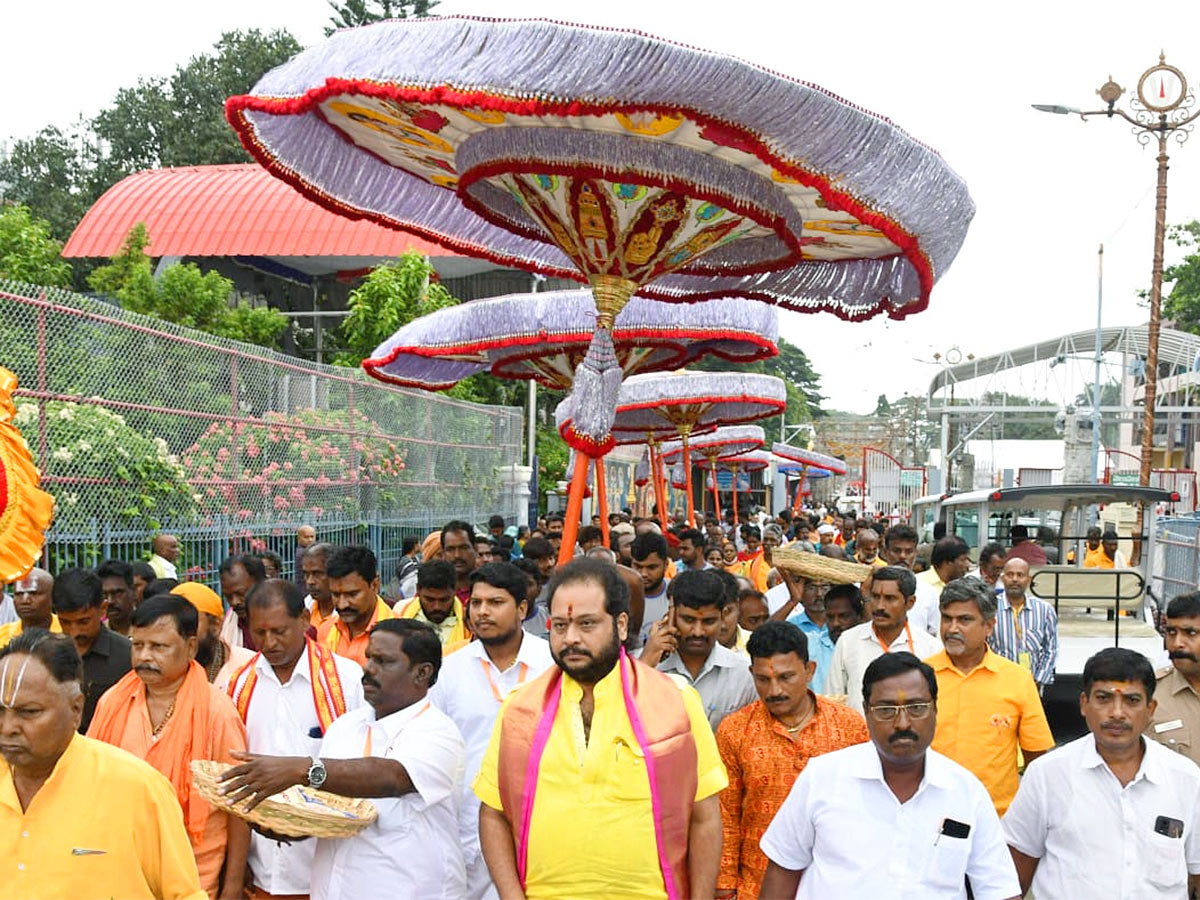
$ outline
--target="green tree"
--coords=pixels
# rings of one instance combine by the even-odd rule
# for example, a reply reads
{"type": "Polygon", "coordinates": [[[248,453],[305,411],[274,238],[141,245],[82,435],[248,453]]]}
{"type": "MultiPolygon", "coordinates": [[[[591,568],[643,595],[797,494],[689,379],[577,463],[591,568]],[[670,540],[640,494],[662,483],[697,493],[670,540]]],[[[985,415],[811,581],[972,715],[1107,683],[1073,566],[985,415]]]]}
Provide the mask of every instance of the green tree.
{"type": "Polygon", "coordinates": [[[1183,225],[1172,226],[1169,230],[1169,236],[1173,243],[1188,252],[1180,263],[1164,269],[1164,281],[1172,285],[1170,293],[1163,304],[1163,312],[1166,317],[1173,319],[1180,330],[1200,334],[1200,221],[1192,221],[1183,225]]]}
{"type": "Polygon", "coordinates": [[[144,251],[150,239],[144,225],[140,223],[132,229],[121,250],[105,265],[92,272],[87,281],[95,291],[116,298],[125,309],[224,337],[276,348],[279,335],[286,329],[287,319],[279,311],[265,307],[256,307],[244,301],[230,307],[232,282],[215,271],[203,272],[193,263],[171,265],[154,278],[150,257],[144,251]]]}
{"type": "Polygon", "coordinates": [[[20,205],[0,205],[0,279],[10,279],[45,286],[66,286],[70,281],[71,273],[70,266],[60,255],[62,244],[51,236],[51,227],[48,222],[33,217],[28,207],[20,205]]]}
{"type": "Polygon", "coordinates": [[[877,400],[876,407],[873,414],[878,417],[889,417],[892,413],[892,408],[885,394],[880,394],[877,400]]]}
{"type": "Polygon", "coordinates": [[[400,327],[419,317],[459,302],[434,278],[434,270],[425,257],[415,253],[406,253],[398,259],[376,267],[348,297],[349,314],[340,326],[340,333],[347,349],[333,360],[338,365],[357,366],[400,327]]]}
{"type": "Polygon", "coordinates": [[[340,29],[356,27],[388,19],[414,18],[427,16],[433,8],[439,5],[440,0],[349,0],[339,3],[334,0],[327,0],[334,13],[330,20],[332,24],[324,30],[327,36],[340,29]]]}
{"type": "Polygon", "coordinates": [[[770,359],[753,363],[737,363],[710,356],[692,365],[694,369],[706,371],[757,372],[779,377],[785,382],[787,397],[785,420],[787,424],[801,424],[819,418],[825,414],[821,407],[823,397],[819,391],[820,376],[814,371],[805,353],[798,347],[780,337],[778,344],[778,355],[770,359]]]}
{"type": "Polygon", "coordinates": [[[0,158],[0,197],[10,202],[29,207],[38,218],[47,222],[51,236],[65,241],[93,200],[88,190],[78,137],[51,126],[43,129],[31,138],[15,141],[7,157],[0,158]]]}

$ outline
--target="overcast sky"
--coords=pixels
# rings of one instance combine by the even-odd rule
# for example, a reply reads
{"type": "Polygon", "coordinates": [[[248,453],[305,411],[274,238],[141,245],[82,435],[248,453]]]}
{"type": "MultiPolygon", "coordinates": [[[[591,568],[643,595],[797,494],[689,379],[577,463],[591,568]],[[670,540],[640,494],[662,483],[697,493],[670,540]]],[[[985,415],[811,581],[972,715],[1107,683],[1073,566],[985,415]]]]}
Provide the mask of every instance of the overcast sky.
{"type": "MultiPolygon", "coordinates": [[[[889,118],[938,151],[967,182],[978,209],[961,254],[935,288],[929,310],[902,322],[843,323],[829,315],[782,314],[781,333],[806,351],[821,377],[827,405],[858,412],[871,412],[878,394],[923,393],[936,370],[932,356],[955,346],[978,357],[1095,325],[1097,246],[1105,243],[1105,325],[1135,324],[1146,320],[1135,291],[1150,284],[1156,158],[1118,121],[1046,115],[1029,108],[1034,101],[1096,109],[1095,89],[1110,76],[1132,92],[1142,71],[1157,62],[1159,49],[1195,83],[1200,82],[1200,3],[1162,0],[1145,7],[1108,2],[1070,3],[859,2],[817,4],[747,0],[734,3],[616,0],[587,5],[569,0],[510,0],[506,4],[444,0],[438,12],[547,17],[625,27],[732,54],[817,84],[889,118]]],[[[46,124],[68,125],[81,114],[91,115],[138,77],[169,73],[190,55],[205,52],[225,29],[286,27],[305,45],[321,40],[329,9],[323,0],[218,0],[182,5],[114,0],[99,3],[70,0],[56,5],[54,20],[37,4],[9,5],[4,14],[8,40],[0,64],[6,97],[0,112],[0,136],[27,136],[46,124]]],[[[1168,222],[1200,218],[1200,138],[1172,150],[1168,222]]],[[[1168,247],[1168,263],[1180,254],[1168,247]]]]}

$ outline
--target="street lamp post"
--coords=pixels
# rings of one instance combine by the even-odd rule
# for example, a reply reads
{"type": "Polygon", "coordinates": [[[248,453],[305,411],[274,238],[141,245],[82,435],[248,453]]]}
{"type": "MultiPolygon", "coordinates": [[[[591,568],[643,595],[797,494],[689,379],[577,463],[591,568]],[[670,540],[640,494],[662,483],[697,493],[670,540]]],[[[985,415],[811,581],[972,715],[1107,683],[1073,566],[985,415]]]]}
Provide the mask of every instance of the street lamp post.
{"type": "Polygon", "coordinates": [[[1107,108],[1088,111],[1057,105],[1033,104],[1036,110],[1058,114],[1076,114],[1085,120],[1092,116],[1120,117],[1132,125],[1132,132],[1143,146],[1158,142],[1156,208],[1149,322],[1147,340],[1144,405],[1139,484],[1149,486],[1151,472],[1158,373],[1158,353],[1166,214],[1168,157],[1168,140],[1173,137],[1180,145],[1187,140],[1200,110],[1193,109],[1197,102],[1181,70],[1167,63],[1161,53],[1159,62],[1145,71],[1139,79],[1135,97],[1130,98],[1129,111],[1115,106],[1125,91],[1110,78],[1097,92],[1107,108]]]}

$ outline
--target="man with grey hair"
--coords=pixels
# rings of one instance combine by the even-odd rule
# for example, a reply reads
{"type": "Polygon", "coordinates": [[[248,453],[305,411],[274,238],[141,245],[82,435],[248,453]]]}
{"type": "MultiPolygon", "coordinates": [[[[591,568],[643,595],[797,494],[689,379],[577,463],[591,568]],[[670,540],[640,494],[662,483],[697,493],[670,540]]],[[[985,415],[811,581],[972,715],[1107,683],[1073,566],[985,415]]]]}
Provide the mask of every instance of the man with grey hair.
{"type": "Polygon", "coordinates": [[[964,576],[947,583],[940,596],[942,651],[925,660],[934,669],[938,683],[938,720],[932,747],[975,773],[988,791],[999,815],[1003,815],[1015,796],[1019,785],[1017,765],[1019,747],[1027,763],[1055,746],[1037,688],[1029,671],[989,649],[988,642],[996,623],[997,598],[981,579],[964,576]]]}

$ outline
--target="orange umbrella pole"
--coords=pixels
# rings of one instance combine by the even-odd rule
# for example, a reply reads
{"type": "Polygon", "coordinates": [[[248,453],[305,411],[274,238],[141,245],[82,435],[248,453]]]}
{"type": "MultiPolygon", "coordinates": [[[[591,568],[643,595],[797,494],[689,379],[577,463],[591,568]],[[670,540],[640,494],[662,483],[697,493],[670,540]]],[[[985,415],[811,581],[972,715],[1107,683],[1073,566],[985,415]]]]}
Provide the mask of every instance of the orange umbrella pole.
{"type": "Polygon", "coordinates": [[[801,467],[799,480],[796,489],[793,505],[793,513],[798,514],[801,510],[804,484],[808,465],[802,465],[801,467]]]}
{"type": "Polygon", "coordinates": [[[661,469],[661,455],[655,440],[651,439],[649,443],[651,456],[651,467],[655,498],[658,514],[665,533],[667,520],[665,508],[666,504],[666,492],[661,469]]]}
{"type": "Polygon", "coordinates": [[[721,512],[717,480],[716,455],[711,453],[708,457],[710,463],[709,468],[710,475],[712,479],[712,494],[713,498],[715,515],[718,522],[722,519],[721,512]]]}
{"type": "Polygon", "coordinates": [[[607,498],[607,490],[604,463],[602,458],[596,458],[595,463],[595,474],[596,494],[601,524],[602,539],[604,546],[610,547],[610,531],[607,498]]]}
{"type": "Polygon", "coordinates": [[[589,460],[583,453],[576,453],[574,469],[568,495],[568,501],[558,562],[559,567],[573,560],[583,502],[583,495],[586,490],[589,460]]]}
{"type": "Polygon", "coordinates": [[[693,487],[692,470],[689,443],[689,435],[690,429],[681,429],[682,445],[682,455],[685,472],[685,484],[688,527],[695,528],[695,513],[693,495],[693,487]]]}
{"type": "Polygon", "coordinates": [[[735,530],[739,527],[738,499],[738,466],[735,464],[730,466],[732,474],[732,497],[734,521],[735,530]]]}

